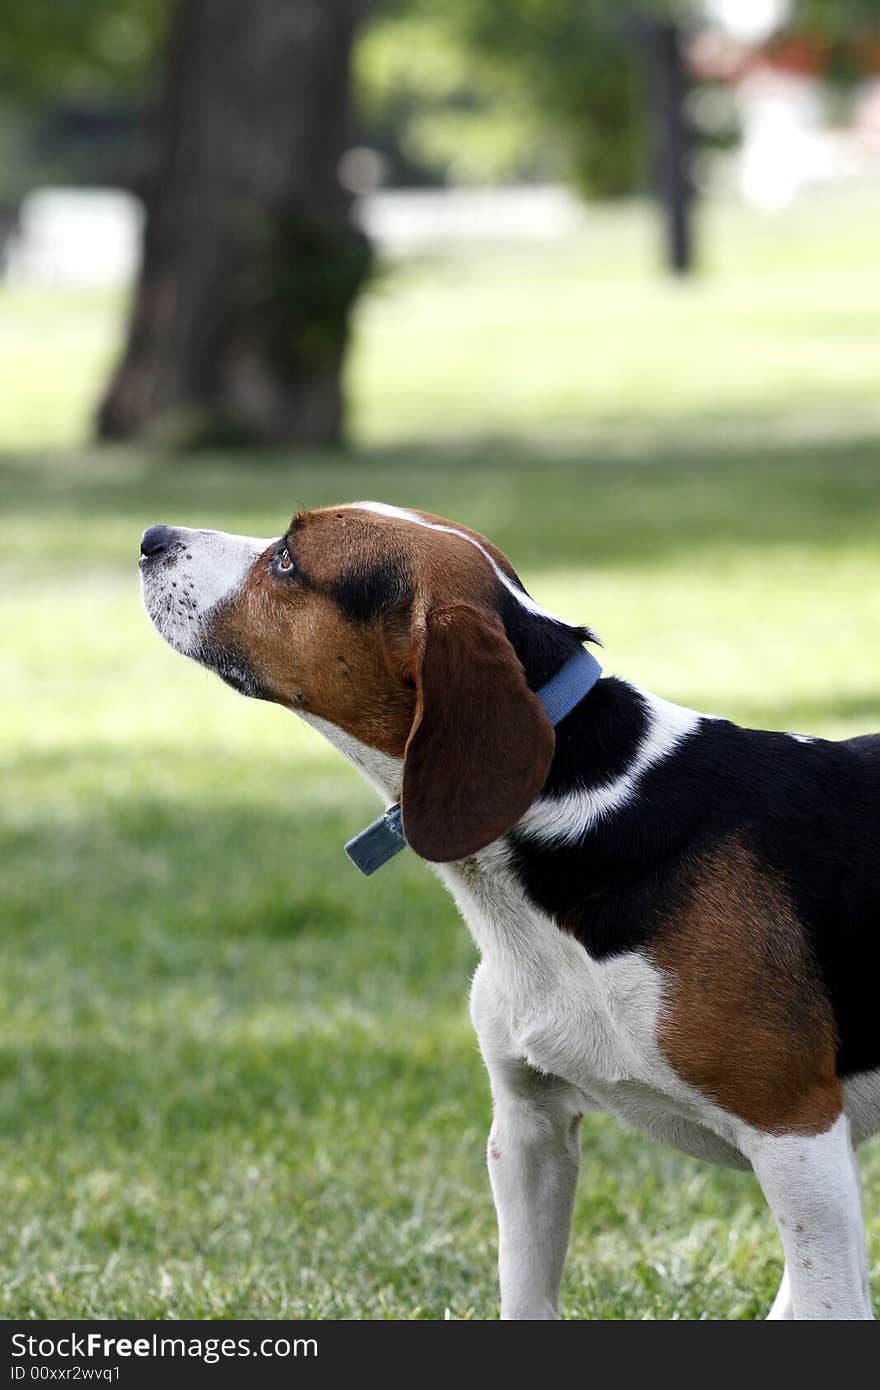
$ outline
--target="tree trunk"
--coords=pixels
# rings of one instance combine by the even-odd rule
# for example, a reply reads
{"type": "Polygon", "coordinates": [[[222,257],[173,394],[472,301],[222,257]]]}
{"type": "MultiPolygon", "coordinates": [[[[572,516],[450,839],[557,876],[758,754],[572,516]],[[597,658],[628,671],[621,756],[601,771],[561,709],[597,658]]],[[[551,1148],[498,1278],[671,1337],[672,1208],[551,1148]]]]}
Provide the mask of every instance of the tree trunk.
{"type": "Polygon", "coordinates": [[[342,432],[341,372],[350,308],[369,269],[369,247],[349,223],[349,200],[339,183],[336,168],[350,136],[349,59],[359,0],[176,0],[164,85],[156,117],[145,192],[146,218],[143,261],[124,352],[98,411],[98,433],[105,438],[131,437],[170,423],[191,433],[293,445],[335,443],[342,432]]]}
{"type": "Polygon", "coordinates": [[[693,270],[692,204],[694,192],[690,167],[690,127],[686,112],[687,76],[682,53],[680,31],[675,24],[660,20],[649,23],[655,98],[656,127],[658,135],[658,189],[664,222],[667,266],[676,274],[685,275],[693,270]]]}

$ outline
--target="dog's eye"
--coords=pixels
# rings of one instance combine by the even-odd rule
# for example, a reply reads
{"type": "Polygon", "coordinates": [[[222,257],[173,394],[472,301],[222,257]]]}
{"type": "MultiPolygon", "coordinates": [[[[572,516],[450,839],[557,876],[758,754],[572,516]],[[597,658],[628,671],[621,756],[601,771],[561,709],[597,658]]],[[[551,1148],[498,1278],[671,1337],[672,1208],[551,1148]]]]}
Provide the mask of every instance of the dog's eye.
{"type": "Polygon", "coordinates": [[[290,555],[289,549],[286,545],[279,553],[277,557],[278,568],[284,571],[288,571],[293,568],[293,562],[290,555]]]}

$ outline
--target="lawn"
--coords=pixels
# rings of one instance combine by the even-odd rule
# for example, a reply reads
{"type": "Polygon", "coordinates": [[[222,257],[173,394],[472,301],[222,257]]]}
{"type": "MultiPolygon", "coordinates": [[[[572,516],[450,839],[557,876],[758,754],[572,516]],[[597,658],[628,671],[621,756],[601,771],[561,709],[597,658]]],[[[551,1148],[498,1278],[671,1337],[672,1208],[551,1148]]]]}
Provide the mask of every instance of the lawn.
{"type": "MultiPolygon", "coordinates": [[[[591,233],[563,248],[475,249],[389,269],[361,309],[350,368],[353,450],[330,457],[182,456],[88,449],[82,442],[89,407],[111,353],[121,305],[101,296],[0,291],[2,665],[0,858],[0,1317],[223,1317],[488,1318],[497,1315],[493,1214],[482,1159],[490,1106],[465,1002],[476,953],[438,883],[408,854],[367,883],[346,863],[340,844],[375,812],[369,790],[310,732],[283,711],[242,699],[162,646],[141,613],[135,562],[140,529],[156,520],[275,534],[295,507],[363,496],[432,509],[486,531],[509,553],[539,600],[603,634],[605,666],[685,703],[757,724],[836,736],[880,727],[880,377],[878,200],[849,197],[762,219],[719,206],[704,218],[705,272],[690,286],[667,284],[651,271],[651,224],[637,208],[597,217],[591,233]]],[[[597,1117],[584,1122],[583,1169],[563,1300],[568,1315],[587,1318],[758,1317],[769,1305],[781,1268],[779,1245],[752,1178],[693,1163],[597,1117]]],[[[880,1147],[862,1151],[872,1262],[880,1277],[880,1147]]]]}

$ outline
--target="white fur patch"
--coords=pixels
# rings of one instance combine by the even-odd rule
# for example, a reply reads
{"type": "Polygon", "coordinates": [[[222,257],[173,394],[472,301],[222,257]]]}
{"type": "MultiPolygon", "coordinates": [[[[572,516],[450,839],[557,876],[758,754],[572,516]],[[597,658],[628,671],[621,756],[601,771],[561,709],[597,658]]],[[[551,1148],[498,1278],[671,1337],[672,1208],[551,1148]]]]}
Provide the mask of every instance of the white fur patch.
{"type": "Polygon", "coordinates": [[[388,806],[399,799],[402,780],[403,764],[402,760],[370,747],[326,719],[294,708],[295,713],[324,736],[367,780],[388,806]]]}
{"type": "Polygon", "coordinates": [[[746,1149],[776,1222],[784,1246],[789,1289],[774,1309],[774,1319],[787,1314],[789,1304],[795,1320],[866,1320],[872,1317],[858,1175],[851,1144],[848,1118],[842,1114],[826,1132],[814,1136],[751,1134],[746,1149]]]}
{"type": "Polygon", "coordinates": [[[237,592],[254,562],[276,540],[243,536],[215,531],[174,527],[168,554],[150,562],[141,569],[143,602],[151,621],[165,640],[182,655],[197,656],[208,618],[217,605],[237,592]]]}
{"type": "Polygon", "coordinates": [[[558,798],[542,798],[535,802],[518,824],[518,831],[545,844],[577,842],[601,821],[623,808],[638,794],[639,781],[647,771],[672,753],[682,740],[698,728],[703,716],[690,709],[668,702],[646,692],[638,691],[645,705],[649,720],[648,728],[630,765],[620,776],[600,786],[570,792],[558,798]]]}
{"type": "Polygon", "coordinates": [[[631,952],[595,961],[582,945],[526,900],[507,864],[507,850],[499,842],[459,865],[434,866],[452,893],[482,954],[478,983],[491,1037],[487,1039],[475,1015],[483,1049],[496,1057],[498,1065],[524,1059],[534,1071],[568,1084],[581,1110],[603,1109],[661,1142],[717,1163],[746,1168],[741,1139],[747,1127],[688,1085],[673,1070],[657,1045],[657,1026],[665,989],[663,973],[640,952],[631,952]]]}
{"type": "Polygon", "coordinates": [[[505,588],[528,612],[557,622],[562,621],[537,604],[524,590],[517,587],[500,568],[485,547],[473,537],[453,526],[429,522],[415,513],[387,504],[371,502],[351,504],[352,508],[391,518],[407,521],[428,530],[449,534],[464,540],[478,550],[485,558],[491,567],[496,577],[505,588]]]}

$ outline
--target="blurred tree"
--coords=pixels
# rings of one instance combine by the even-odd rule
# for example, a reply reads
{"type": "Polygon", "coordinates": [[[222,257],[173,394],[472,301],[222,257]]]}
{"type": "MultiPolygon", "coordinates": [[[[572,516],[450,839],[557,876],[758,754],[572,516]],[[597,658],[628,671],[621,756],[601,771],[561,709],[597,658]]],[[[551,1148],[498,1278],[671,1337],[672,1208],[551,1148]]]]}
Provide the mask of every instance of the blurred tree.
{"type": "MultiPolygon", "coordinates": [[[[342,426],[340,374],[351,306],[370,269],[369,248],[352,230],[336,169],[349,137],[349,60],[360,0],[113,0],[0,0],[0,93],[15,117],[0,124],[0,143],[11,184],[20,184],[35,163],[21,160],[17,111],[52,106],[65,132],[74,117],[104,105],[118,150],[113,113],[151,112],[148,155],[136,182],[148,209],[145,256],[123,355],[99,410],[99,431],[106,437],[128,437],[175,417],[244,437],[290,442],[337,440],[342,426]]],[[[646,36],[658,22],[698,23],[706,8],[699,0],[448,0],[361,0],[371,16],[357,47],[357,85],[367,136],[389,151],[407,179],[566,178],[593,197],[629,194],[650,181],[655,120],[645,69],[646,36]]],[[[880,24],[880,0],[795,0],[791,25],[816,37],[843,68],[880,24]]],[[[683,162],[668,102],[662,164],[670,187],[683,162]]],[[[679,186],[677,207],[668,196],[672,248],[682,251],[686,200],[679,186]]],[[[100,178],[104,155],[89,167],[100,178]]]]}
{"type": "Polygon", "coordinates": [[[379,18],[361,43],[359,71],[366,109],[385,116],[386,126],[399,131],[403,150],[409,158],[448,167],[455,177],[564,177],[588,197],[615,197],[657,186],[665,214],[668,265],[679,273],[691,268],[690,210],[691,190],[690,123],[686,114],[687,85],[677,24],[695,20],[702,8],[697,0],[624,0],[613,7],[604,0],[449,0],[440,8],[428,0],[378,0],[379,18]]]}
{"type": "Polygon", "coordinates": [[[99,433],[106,438],[129,437],[161,425],[182,423],[189,435],[311,445],[338,441],[342,425],[340,374],[351,306],[370,266],[367,243],[349,226],[348,199],[337,178],[338,161],[349,141],[349,59],[358,6],[353,0],[176,0],[161,94],[152,127],[145,195],[147,215],[143,264],[135,296],[126,348],[99,410],[99,433]]]}
{"type": "MultiPolygon", "coordinates": [[[[368,138],[375,139],[398,171],[440,181],[460,182],[523,178],[566,178],[587,196],[609,197],[644,189],[652,179],[655,82],[648,81],[648,36],[662,23],[676,23],[685,32],[706,22],[708,6],[698,0],[447,0],[376,0],[358,46],[356,72],[368,138]]],[[[858,44],[880,29],[880,0],[794,0],[787,26],[834,47],[838,67],[846,68],[845,48],[858,72],[858,44]]]]}
{"type": "MultiPolygon", "coordinates": [[[[638,48],[638,6],[595,0],[448,0],[440,7],[428,0],[377,0],[357,54],[358,91],[368,131],[393,134],[392,158],[398,149],[408,163],[459,182],[525,177],[566,178],[589,196],[615,196],[645,184],[645,89],[638,48]]],[[[665,0],[647,0],[648,7],[665,8],[665,0]]]]}

